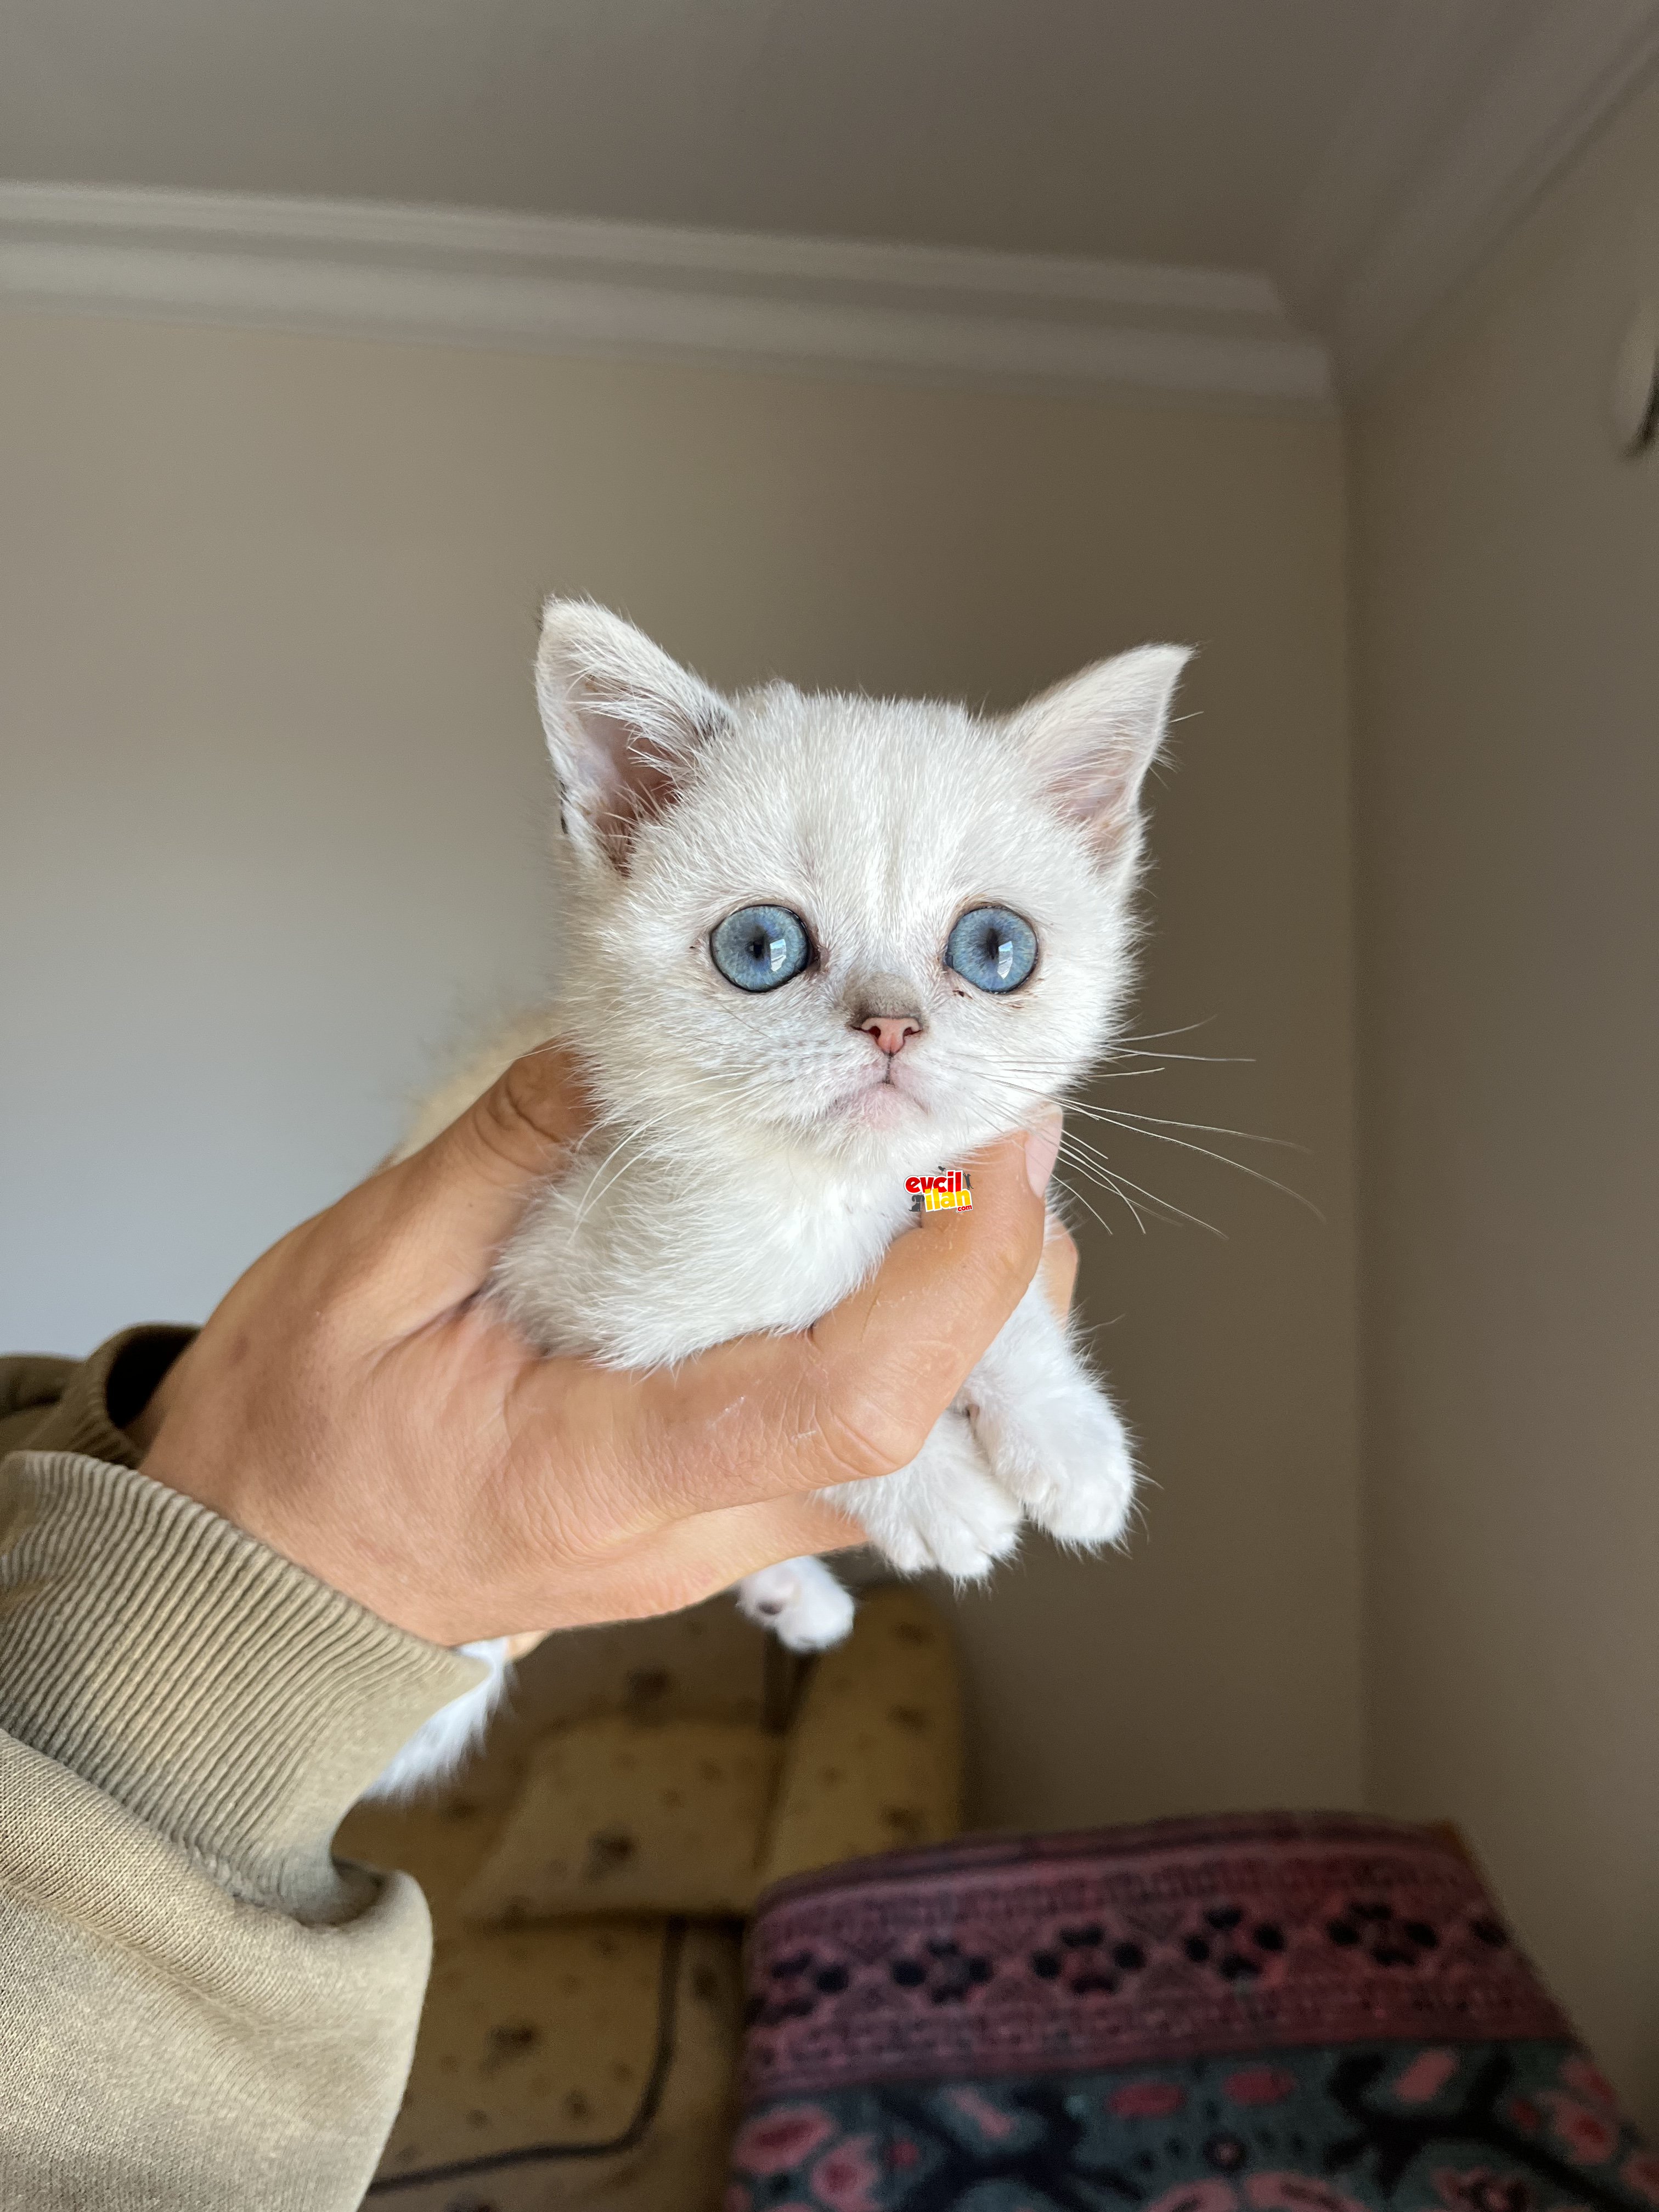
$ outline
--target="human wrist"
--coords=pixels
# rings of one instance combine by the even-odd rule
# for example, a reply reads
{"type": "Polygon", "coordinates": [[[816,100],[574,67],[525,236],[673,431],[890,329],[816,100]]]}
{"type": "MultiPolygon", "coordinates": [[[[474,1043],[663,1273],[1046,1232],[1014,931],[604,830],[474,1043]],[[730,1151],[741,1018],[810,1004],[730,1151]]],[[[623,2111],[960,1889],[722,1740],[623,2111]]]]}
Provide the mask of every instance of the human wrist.
{"type": "Polygon", "coordinates": [[[319,1919],[334,1916],[341,1887],[328,1850],[334,1826],[412,1732],[480,1678],[479,1663],[399,1630],[184,1495],[128,1468],[70,1452],[23,1452],[5,1462],[0,1498],[0,1728],[98,1787],[185,1852],[236,1894],[319,1919]]]}

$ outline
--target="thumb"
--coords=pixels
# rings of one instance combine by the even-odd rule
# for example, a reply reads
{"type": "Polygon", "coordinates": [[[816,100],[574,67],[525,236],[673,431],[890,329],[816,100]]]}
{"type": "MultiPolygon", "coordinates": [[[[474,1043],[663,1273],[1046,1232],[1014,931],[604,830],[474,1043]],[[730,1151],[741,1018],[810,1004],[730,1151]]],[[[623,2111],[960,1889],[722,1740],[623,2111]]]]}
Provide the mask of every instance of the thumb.
{"type": "Polygon", "coordinates": [[[538,1185],[556,1173],[593,1118],[580,1064],[567,1048],[550,1042],[517,1058],[478,1099],[427,1146],[374,1180],[394,1202],[399,1234],[422,1301],[456,1304],[476,1291],[538,1185]]]}
{"type": "Polygon", "coordinates": [[[1024,1295],[1038,1266],[1045,1238],[1043,1192],[1060,1142],[1060,1114],[1054,1109],[1033,1129],[998,1140],[972,1158],[973,1210],[938,1215],[896,1238],[875,1274],[808,1329],[791,1335],[755,1335],[720,1344],[680,1365],[631,1379],[629,1407],[666,1446],[660,1455],[669,1471],[665,1486],[683,1513],[750,1504],[892,1473],[912,1460],[1024,1295]]]}

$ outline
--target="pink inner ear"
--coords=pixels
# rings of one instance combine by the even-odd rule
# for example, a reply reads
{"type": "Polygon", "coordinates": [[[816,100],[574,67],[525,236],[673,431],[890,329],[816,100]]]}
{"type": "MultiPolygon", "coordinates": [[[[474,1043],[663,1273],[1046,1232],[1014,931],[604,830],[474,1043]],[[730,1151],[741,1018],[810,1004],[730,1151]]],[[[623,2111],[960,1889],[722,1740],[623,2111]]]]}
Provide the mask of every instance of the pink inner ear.
{"type": "Polygon", "coordinates": [[[1133,828],[1141,784],[1163,738],[1176,682],[1189,654],[1185,647],[1148,645],[1096,665],[1040,696],[1015,718],[1015,729],[1060,805],[1085,828],[1097,847],[1106,848],[1133,828]]]}
{"type": "Polygon", "coordinates": [[[639,826],[668,810],[687,763],[638,722],[576,703],[574,714],[580,740],[579,754],[570,765],[568,795],[599,842],[611,864],[621,870],[627,866],[639,826]]]}
{"type": "Polygon", "coordinates": [[[1055,762],[1048,777],[1048,787],[1064,811],[1078,821],[1096,844],[1103,847],[1116,840],[1134,821],[1135,800],[1143,775],[1130,748],[1125,746],[1121,751],[1104,755],[1094,753],[1055,762]]]}
{"type": "Polygon", "coordinates": [[[655,750],[636,726],[603,714],[584,717],[605,765],[594,780],[607,805],[607,817],[635,823],[664,811],[672,799],[675,784],[674,764],[655,750]]]}
{"type": "Polygon", "coordinates": [[[562,787],[562,821],[574,842],[623,868],[640,823],[664,812],[696,751],[724,726],[728,711],[721,697],[622,618],[585,602],[552,600],[546,608],[537,668],[537,692],[551,759],[562,787]]]}

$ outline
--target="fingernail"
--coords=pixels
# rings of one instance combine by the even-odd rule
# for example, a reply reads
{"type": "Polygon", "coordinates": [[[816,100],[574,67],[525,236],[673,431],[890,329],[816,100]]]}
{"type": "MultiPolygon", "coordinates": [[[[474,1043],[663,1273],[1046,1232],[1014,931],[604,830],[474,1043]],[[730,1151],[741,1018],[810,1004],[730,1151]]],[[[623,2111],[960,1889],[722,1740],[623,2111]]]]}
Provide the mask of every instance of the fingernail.
{"type": "Polygon", "coordinates": [[[1026,1140],[1026,1163],[1031,1189],[1039,1195],[1044,1194],[1053,1172],[1063,1134],[1063,1115],[1058,1107],[1050,1107],[1028,1131],[1026,1140]]]}

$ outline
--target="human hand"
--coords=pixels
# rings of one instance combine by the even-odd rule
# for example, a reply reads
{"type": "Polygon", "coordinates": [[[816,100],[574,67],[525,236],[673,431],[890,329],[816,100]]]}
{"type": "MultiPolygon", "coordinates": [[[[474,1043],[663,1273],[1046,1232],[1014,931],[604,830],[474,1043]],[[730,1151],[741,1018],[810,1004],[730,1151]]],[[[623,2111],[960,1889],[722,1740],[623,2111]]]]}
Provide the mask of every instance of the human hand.
{"type": "Polygon", "coordinates": [[[1056,1218],[1050,1216],[1037,1276],[1044,1296],[1056,1316],[1063,1322],[1069,1312],[1074,1295],[1079,1262],[1078,1247],[1067,1229],[1056,1218]]]}
{"type": "Polygon", "coordinates": [[[132,1425],[145,1474],[193,1498],[395,1624],[445,1645],[676,1610],[780,1559],[859,1543],[860,1531],[811,1493],[907,1465],[1024,1293],[1042,1258],[1048,1295],[1066,1280],[1066,1239],[1044,1249],[1043,1191],[1059,1146],[1059,1115],[988,1147],[971,1162],[975,1206],[898,1239],[872,1279],[805,1333],[735,1340],[671,1370],[635,1376],[532,1352],[480,1296],[495,1255],[537,1185],[556,1170],[586,1122],[575,1063],[552,1047],[517,1060],[483,1097],[421,1152],[384,1170],[274,1245],[231,1290],[132,1425]]]}

